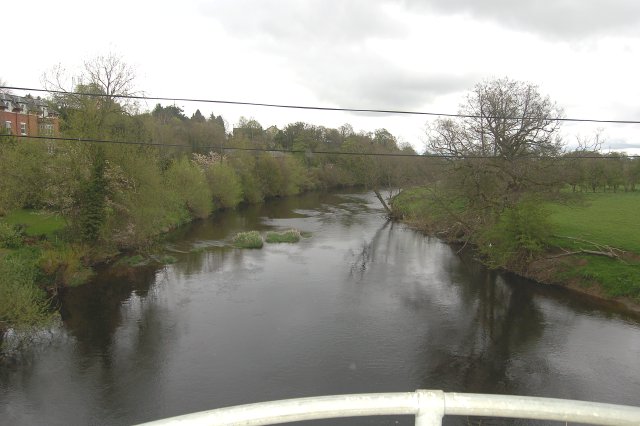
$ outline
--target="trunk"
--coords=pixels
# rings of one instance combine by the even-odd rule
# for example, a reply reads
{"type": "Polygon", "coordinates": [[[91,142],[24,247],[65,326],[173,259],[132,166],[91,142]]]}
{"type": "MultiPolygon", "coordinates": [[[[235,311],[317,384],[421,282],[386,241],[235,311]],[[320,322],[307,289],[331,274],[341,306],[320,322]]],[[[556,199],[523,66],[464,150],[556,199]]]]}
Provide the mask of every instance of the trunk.
{"type": "Polygon", "coordinates": [[[378,189],[373,189],[374,193],[381,203],[388,215],[391,215],[392,213],[391,209],[389,207],[380,193],[378,189]]]}

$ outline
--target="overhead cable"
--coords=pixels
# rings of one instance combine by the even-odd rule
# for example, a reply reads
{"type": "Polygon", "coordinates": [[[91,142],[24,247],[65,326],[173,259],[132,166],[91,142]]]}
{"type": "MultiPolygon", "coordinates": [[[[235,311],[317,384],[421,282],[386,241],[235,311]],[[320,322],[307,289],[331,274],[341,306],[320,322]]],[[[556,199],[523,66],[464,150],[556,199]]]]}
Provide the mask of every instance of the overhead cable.
{"type": "MultiPolygon", "coordinates": [[[[98,93],[88,93],[47,89],[31,88],[12,86],[0,86],[0,89],[14,90],[18,90],[30,92],[46,92],[51,94],[96,97],[117,98],[121,99],[146,100],[176,102],[191,102],[249,106],[291,109],[326,111],[404,115],[413,115],[458,118],[471,118],[523,120],[529,117],[511,117],[453,113],[418,111],[383,109],[352,108],[330,107],[302,105],[281,104],[243,101],[223,100],[189,98],[134,95],[121,95],[98,93]]],[[[640,124],[640,120],[606,119],[578,118],[556,117],[543,117],[542,119],[554,121],[567,122],[597,123],[608,124],[640,124]]]]}
{"type": "MultiPolygon", "coordinates": [[[[198,145],[194,146],[190,145],[139,141],[122,141],[106,139],[81,138],[46,136],[14,135],[10,134],[0,134],[0,138],[13,138],[58,141],[66,141],[84,143],[113,144],[145,146],[152,147],[163,147],[196,150],[218,150],[230,152],[237,151],[262,152],[274,152],[295,154],[316,155],[336,155],[390,157],[411,158],[456,159],[497,159],[504,158],[499,156],[454,154],[436,154],[432,153],[418,154],[405,153],[401,152],[391,153],[315,150],[286,149],[280,148],[238,147],[222,145],[198,145]]],[[[531,156],[519,158],[516,160],[539,159],[615,159],[620,157],[600,155],[564,155],[555,157],[547,156],[531,156]]],[[[624,155],[623,158],[640,158],[640,155],[624,155]]]]}

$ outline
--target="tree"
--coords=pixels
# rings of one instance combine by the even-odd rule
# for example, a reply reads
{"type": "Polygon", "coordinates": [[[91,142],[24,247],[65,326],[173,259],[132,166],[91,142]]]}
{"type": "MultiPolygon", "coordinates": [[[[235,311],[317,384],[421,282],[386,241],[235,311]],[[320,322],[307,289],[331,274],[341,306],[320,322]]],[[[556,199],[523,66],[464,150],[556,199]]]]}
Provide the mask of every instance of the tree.
{"type": "Polygon", "coordinates": [[[547,242],[546,235],[539,230],[548,230],[548,212],[540,207],[542,198],[556,194],[567,179],[559,170],[561,146],[558,134],[562,110],[547,97],[540,94],[536,86],[504,78],[480,83],[474,88],[459,109],[460,117],[438,119],[428,133],[427,149],[447,162],[448,167],[444,168],[439,180],[428,187],[428,202],[433,205],[433,211],[442,213],[443,221],[437,216],[435,223],[442,222],[439,232],[445,237],[462,241],[471,241],[477,244],[491,264],[500,266],[511,265],[515,270],[526,264],[547,242]]]}
{"type": "Polygon", "coordinates": [[[84,74],[90,83],[98,87],[104,94],[107,105],[113,104],[117,98],[119,103],[127,112],[131,112],[135,105],[134,100],[123,98],[120,96],[134,96],[139,93],[134,89],[134,84],[136,76],[134,69],[121,58],[113,53],[110,53],[105,56],[101,55],[84,62],[84,74]]]}
{"type": "Polygon", "coordinates": [[[166,107],[162,107],[162,105],[158,103],[155,107],[151,114],[154,118],[158,120],[161,124],[170,124],[173,118],[182,121],[188,120],[182,108],[178,107],[174,105],[170,105],[166,107]]]}
{"type": "Polygon", "coordinates": [[[203,123],[207,120],[206,119],[202,114],[198,108],[195,113],[191,116],[191,120],[199,123],[203,123]]]}
{"type": "Polygon", "coordinates": [[[58,92],[53,97],[54,102],[61,108],[82,108],[86,102],[86,96],[73,94],[76,92],[84,94],[90,93],[100,95],[93,100],[101,111],[110,112],[114,110],[134,113],[138,107],[136,101],[126,97],[140,94],[135,89],[135,70],[121,58],[113,53],[108,54],[97,56],[84,62],[82,72],[77,75],[72,75],[60,64],[56,65],[48,72],[43,75],[43,80],[45,88],[54,90],[58,92]]]}
{"type": "Polygon", "coordinates": [[[524,194],[555,189],[560,181],[550,170],[555,164],[549,160],[561,154],[561,146],[558,134],[562,110],[547,97],[540,95],[537,86],[504,78],[480,83],[475,87],[459,110],[461,119],[446,118],[437,120],[428,133],[428,150],[445,158],[451,163],[454,175],[450,181],[455,183],[459,192],[477,214],[499,215],[504,209],[514,206],[524,194]]]}
{"type": "Polygon", "coordinates": [[[547,97],[543,97],[535,85],[515,81],[506,78],[479,83],[461,107],[459,112],[464,118],[459,123],[450,118],[438,120],[433,132],[430,134],[428,146],[433,152],[456,157],[477,156],[492,156],[511,160],[524,157],[557,155],[561,149],[560,141],[557,135],[559,129],[562,110],[547,97]]]}

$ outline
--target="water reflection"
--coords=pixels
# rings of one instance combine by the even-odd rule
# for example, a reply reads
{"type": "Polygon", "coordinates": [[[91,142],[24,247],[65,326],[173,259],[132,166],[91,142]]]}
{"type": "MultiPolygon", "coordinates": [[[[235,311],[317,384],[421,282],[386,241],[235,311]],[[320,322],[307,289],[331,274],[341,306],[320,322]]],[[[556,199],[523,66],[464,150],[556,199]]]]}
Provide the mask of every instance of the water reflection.
{"type": "MultiPolygon", "coordinates": [[[[465,392],[492,392],[572,398],[640,405],[640,321],[630,314],[562,290],[540,286],[508,275],[488,271],[472,260],[469,253],[458,254],[447,245],[387,220],[371,194],[311,194],[231,212],[176,230],[166,244],[179,262],[164,268],[106,269],[88,286],[68,290],[63,299],[64,327],[56,344],[44,349],[32,362],[13,370],[0,368],[0,423],[23,424],[116,424],[127,424],[217,407],[273,399],[340,393],[406,391],[424,387],[465,392]],[[237,250],[228,246],[231,236],[240,231],[293,228],[313,233],[296,244],[267,245],[261,250],[237,250]]],[[[325,424],[413,424],[410,418],[330,420],[325,424]]],[[[446,424],[476,424],[467,419],[448,419],[446,424]]]]}

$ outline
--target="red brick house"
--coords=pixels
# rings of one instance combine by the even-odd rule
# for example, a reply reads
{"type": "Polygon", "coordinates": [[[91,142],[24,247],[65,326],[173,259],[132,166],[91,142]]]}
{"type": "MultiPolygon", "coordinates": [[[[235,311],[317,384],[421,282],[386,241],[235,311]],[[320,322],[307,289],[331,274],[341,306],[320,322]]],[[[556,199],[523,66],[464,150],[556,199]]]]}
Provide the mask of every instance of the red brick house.
{"type": "Polygon", "coordinates": [[[34,98],[28,95],[24,97],[8,94],[0,93],[0,132],[26,136],[55,136],[59,134],[59,120],[57,114],[49,108],[46,102],[39,98],[34,98]]]}

